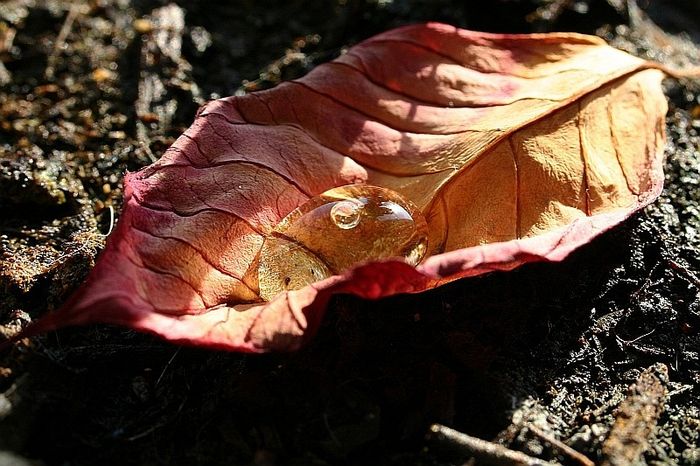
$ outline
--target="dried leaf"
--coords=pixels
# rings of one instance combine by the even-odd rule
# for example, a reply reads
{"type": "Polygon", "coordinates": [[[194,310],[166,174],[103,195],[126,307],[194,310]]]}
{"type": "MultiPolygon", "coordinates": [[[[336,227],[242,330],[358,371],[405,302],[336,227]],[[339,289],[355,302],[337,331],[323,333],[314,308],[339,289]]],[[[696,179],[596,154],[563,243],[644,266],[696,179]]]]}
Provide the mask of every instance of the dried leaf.
{"type": "Polygon", "coordinates": [[[63,325],[100,321],[153,332],[175,342],[246,351],[296,349],[316,328],[331,294],[349,293],[368,298],[418,292],[461,278],[498,270],[509,270],[528,261],[557,261],[653,200],[662,188],[665,100],[659,85],[664,74],[649,63],[612,48],[596,37],[573,34],[506,35],[479,33],[433,23],[405,27],[383,33],[357,45],[335,61],[319,66],[305,77],[262,92],[216,100],[202,109],[194,123],[156,164],[126,176],[123,214],[89,280],[60,311],[39,322],[32,333],[63,325]],[[357,182],[390,188],[414,202],[425,215],[429,228],[429,258],[416,268],[398,261],[373,262],[298,290],[284,293],[268,303],[261,303],[255,283],[248,278],[264,239],[285,215],[316,195],[331,188],[357,182]]]}

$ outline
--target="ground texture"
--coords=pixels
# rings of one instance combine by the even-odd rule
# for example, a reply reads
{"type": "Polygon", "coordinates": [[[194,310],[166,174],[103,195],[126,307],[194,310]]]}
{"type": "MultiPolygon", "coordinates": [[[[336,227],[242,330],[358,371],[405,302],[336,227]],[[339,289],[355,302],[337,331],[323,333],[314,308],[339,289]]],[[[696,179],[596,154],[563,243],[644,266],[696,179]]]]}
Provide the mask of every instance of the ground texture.
{"type": "MultiPolygon", "coordinates": [[[[599,464],[700,464],[700,89],[699,81],[667,80],[664,86],[669,100],[666,187],[659,201],[560,264],[533,264],[513,272],[462,281],[422,295],[369,302],[343,297],[335,300],[316,340],[298,353],[250,356],[177,347],[128,330],[101,326],[64,330],[20,344],[0,355],[0,465],[191,464],[321,465],[336,464],[461,464],[469,458],[462,445],[426,435],[431,424],[440,423],[541,459],[561,464],[585,464],[585,460],[556,445],[558,439],[599,464]]],[[[181,2],[13,0],[0,3],[0,333],[7,335],[64,301],[89,271],[114,218],[119,218],[122,174],[153,162],[190,123],[199,105],[212,98],[263,88],[301,75],[356,42],[382,30],[410,22],[435,20],[473,29],[499,32],[574,31],[598,34],[626,51],[678,67],[698,61],[700,7],[694,0],[646,2],[643,12],[631,1],[509,1],[475,2],[398,0],[181,2]]]]}

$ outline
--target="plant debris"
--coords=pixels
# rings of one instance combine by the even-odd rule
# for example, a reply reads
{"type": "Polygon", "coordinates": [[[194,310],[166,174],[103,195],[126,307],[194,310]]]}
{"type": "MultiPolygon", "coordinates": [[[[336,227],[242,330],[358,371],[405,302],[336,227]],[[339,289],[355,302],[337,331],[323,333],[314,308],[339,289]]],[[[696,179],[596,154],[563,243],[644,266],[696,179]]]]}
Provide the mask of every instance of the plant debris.
{"type": "Polygon", "coordinates": [[[659,418],[663,411],[667,394],[666,385],[668,381],[668,369],[662,364],[658,364],[643,371],[635,383],[630,387],[626,398],[619,407],[615,415],[615,421],[602,447],[603,460],[600,465],[607,466],[619,466],[639,463],[644,452],[648,450],[653,433],[659,418]]]}

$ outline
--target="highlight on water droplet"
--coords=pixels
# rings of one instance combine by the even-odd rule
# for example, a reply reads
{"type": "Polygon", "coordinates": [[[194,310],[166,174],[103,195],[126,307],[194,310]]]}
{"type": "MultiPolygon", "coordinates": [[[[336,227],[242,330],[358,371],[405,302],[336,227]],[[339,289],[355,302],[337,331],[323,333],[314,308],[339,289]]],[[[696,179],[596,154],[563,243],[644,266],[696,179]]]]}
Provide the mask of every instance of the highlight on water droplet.
{"type": "Polygon", "coordinates": [[[361,211],[363,207],[362,203],[356,200],[344,200],[335,203],[331,209],[330,214],[331,219],[335,225],[342,229],[351,229],[358,225],[361,219],[361,211]]]}
{"type": "Polygon", "coordinates": [[[332,275],[337,274],[364,262],[402,257],[408,263],[415,266],[421,262],[428,250],[428,233],[427,222],[418,208],[399,194],[389,189],[365,184],[354,184],[334,188],[314,197],[287,215],[275,228],[270,236],[266,238],[260,253],[258,265],[258,281],[261,297],[268,301],[282,291],[298,289],[332,275]]]}

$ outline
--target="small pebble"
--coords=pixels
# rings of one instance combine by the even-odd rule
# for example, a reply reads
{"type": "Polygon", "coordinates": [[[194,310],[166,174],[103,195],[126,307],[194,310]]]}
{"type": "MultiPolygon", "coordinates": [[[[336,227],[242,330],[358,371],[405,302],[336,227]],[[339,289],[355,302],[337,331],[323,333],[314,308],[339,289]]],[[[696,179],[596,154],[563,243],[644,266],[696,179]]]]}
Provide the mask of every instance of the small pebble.
{"type": "Polygon", "coordinates": [[[153,31],[154,27],[153,23],[149,20],[144,18],[139,18],[141,19],[136,19],[133,23],[133,30],[139,34],[147,34],[153,31]]]}

